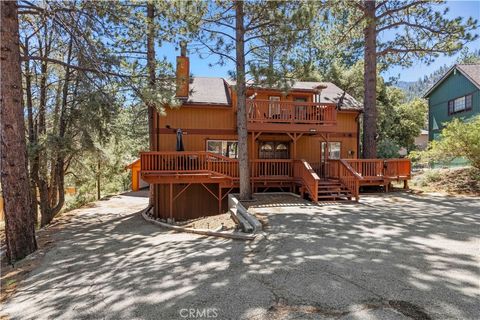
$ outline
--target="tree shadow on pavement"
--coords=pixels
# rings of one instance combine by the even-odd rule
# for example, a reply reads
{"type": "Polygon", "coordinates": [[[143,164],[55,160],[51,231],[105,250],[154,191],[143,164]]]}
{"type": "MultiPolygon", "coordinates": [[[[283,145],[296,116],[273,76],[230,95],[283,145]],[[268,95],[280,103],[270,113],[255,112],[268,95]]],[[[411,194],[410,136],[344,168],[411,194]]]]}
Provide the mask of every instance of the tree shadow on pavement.
{"type": "Polygon", "coordinates": [[[55,247],[47,253],[43,262],[24,282],[16,294],[3,308],[14,319],[175,319],[190,318],[192,309],[197,316],[215,315],[219,319],[353,319],[358,318],[435,319],[450,318],[473,319],[480,313],[478,244],[480,202],[474,198],[448,198],[397,193],[393,195],[364,196],[359,204],[337,204],[318,206],[294,199],[296,205],[285,205],[285,198],[276,203],[273,197],[267,205],[250,206],[269,220],[265,239],[247,242],[171,232],[145,222],[139,212],[149,200],[122,194],[78,214],[56,236],[55,247]]]}

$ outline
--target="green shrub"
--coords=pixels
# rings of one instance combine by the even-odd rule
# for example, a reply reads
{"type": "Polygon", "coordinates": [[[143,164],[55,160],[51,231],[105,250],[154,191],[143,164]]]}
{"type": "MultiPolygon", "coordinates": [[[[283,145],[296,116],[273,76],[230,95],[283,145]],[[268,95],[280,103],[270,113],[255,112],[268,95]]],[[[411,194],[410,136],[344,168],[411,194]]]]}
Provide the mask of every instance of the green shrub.
{"type": "Polygon", "coordinates": [[[420,155],[423,160],[430,162],[435,161],[447,163],[456,158],[464,158],[468,160],[474,168],[480,169],[480,115],[468,121],[462,122],[461,120],[455,119],[446,125],[446,127],[441,131],[440,139],[431,142],[427,151],[412,156],[416,156],[420,155]]]}

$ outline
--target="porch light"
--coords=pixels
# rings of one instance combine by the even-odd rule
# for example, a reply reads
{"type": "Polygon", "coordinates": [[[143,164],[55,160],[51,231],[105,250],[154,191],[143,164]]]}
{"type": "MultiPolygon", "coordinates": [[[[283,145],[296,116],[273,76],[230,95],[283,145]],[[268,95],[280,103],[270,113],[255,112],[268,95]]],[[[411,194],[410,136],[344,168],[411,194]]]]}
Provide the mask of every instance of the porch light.
{"type": "Polygon", "coordinates": [[[314,128],[311,128],[310,127],[309,132],[315,132],[318,131],[314,128]]]}

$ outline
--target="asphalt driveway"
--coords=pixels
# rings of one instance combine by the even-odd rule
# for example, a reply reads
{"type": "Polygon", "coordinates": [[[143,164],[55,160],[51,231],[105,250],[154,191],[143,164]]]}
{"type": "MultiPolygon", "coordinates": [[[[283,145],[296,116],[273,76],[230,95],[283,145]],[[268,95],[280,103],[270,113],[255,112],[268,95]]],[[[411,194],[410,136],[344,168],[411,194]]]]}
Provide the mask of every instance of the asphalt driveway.
{"type": "Polygon", "coordinates": [[[294,197],[279,196],[252,204],[254,210],[267,221],[266,238],[253,242],[246,242],[171,232],[146,223],[138,212],[147,205],[148,199],[138,194],[128,194],[97,202],[91,207],[77,210],[67,226],[55,235],[55,245],[2,308],[12,319],[411,319],[477,319],[480,314],[480,199],[471,197],[420,196],[404,193],[392,193],[387,195],[363,196],[359,204],[334,204],[315,206],[294,197]]]}

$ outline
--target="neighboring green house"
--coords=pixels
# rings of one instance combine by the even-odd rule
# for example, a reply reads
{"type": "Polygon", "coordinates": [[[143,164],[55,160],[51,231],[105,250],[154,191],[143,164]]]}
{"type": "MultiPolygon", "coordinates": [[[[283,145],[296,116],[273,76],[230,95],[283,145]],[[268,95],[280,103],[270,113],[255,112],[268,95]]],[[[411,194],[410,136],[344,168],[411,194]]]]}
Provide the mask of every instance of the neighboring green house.
{"type": "Polygon", "coordinates": [[[480,114],[480,64],[458,64],[452,67],[441,79],[426,92],[424,98],[428,99],[429,109],[429,141],[437,139],[440,134],[443,127],[450,121],[455,118],[467,119],[480,114]]]}

